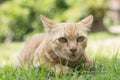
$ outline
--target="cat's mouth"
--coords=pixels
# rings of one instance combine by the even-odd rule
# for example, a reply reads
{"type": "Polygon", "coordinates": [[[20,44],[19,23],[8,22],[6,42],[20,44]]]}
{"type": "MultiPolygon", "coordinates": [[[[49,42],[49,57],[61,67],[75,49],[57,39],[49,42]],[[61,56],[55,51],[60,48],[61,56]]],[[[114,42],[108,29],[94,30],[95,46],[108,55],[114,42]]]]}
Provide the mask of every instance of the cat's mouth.
{"type": "Polygon", "coordinates": [[[76,57],[77,56],[76,52],[71,52],[69,56],[70,57],[76,57]]]}
{"type": "Polygon", "coordinates": [[[77,58],[75,57],[77,56],[73,55],[69,57],[72,59],[77,58]]]}
{"type": "Polygon", "coordinates": [[[79,57],[76,55],[72,55],[69,57],[73,59],[79,57]]]}
{"type": "MultiPolygon", "coordinates": [[[[70,54],[66,53],[66,55],[61,54],[61,58],[62,57],[70,61],[74,61],[78,59],[79,57],[80,56],[76,54],[78,53],[68,53],[70,54]]],[[[65,53],[64,52],[64,54],[65,54],[65,53]]]]}
{"type": "Polygon", "coordinates": [[[70,61],[74,61],[79,58],[79,56],[75,54],[73,54],[69,56],[70,61]]]}
{"type": "Polygon", "coordinates": [[[77,56],[73,53],[69,56],[71,57],[75,57],[77,56]]]}

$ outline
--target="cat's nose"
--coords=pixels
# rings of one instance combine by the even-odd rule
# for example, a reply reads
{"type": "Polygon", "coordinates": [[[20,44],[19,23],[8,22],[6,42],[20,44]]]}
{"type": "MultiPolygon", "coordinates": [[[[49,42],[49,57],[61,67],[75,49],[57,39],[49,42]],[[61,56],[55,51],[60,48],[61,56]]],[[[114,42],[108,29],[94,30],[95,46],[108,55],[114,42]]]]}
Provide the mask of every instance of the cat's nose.
{"type": "Polygon", "coordinates": [[[69,50],[73,53],[75,53],[77,50],[77,48],[72,48],[69,50]]]}

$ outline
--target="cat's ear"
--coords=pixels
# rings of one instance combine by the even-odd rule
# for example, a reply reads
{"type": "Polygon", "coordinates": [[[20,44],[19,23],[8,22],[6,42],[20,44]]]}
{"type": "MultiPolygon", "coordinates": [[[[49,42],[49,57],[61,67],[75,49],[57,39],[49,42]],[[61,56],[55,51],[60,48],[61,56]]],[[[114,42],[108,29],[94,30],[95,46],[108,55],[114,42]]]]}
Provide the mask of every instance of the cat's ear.
{"type": "Polygon", "coordinates": [[[80,26],[84,26],[89,29],[91,26],[93,21],[93,17],[94,16],[90,15],[89,16],[85,18],[76,24],[78,24],[80,26]]]}
{"type": "Polygon", "coordinates": [[[47,30],[48,31],[51,29],[55,26],[55,22],[49,19],[44,16],[40,15],[40,18],[44,26],[47,30]]]}

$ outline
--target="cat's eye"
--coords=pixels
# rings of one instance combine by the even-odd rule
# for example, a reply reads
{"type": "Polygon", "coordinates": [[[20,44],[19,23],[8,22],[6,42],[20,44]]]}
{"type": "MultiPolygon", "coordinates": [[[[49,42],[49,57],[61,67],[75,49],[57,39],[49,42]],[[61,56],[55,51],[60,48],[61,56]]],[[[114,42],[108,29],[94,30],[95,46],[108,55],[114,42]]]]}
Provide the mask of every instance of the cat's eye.
{"type": "Polygon", "coordinates": [[[67,39],[63,37],[61,37],[57,40],[62,43],[66,43],[67,41],[67,39]]]}
{"type": "Polygon", "coordinates": [[[85,37],[81,36],[77,38],[77,42],[81,42],[84,41],[85,37]]]}

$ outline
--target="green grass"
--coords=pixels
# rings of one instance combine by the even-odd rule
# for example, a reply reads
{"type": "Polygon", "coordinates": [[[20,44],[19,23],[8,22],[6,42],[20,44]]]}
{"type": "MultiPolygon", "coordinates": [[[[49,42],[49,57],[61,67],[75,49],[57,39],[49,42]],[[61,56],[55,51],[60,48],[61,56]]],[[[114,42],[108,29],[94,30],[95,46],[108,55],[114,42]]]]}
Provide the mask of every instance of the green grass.
{"type": "Polygon", "coordinates": [[[94,64],[95,70],[91,71],[92,72],[83,69],[79,74],[79,71],[74,71],[67,75],[63,74],[59,76],[54,73],[53,71],[42,68],[44,67],[37,68],[31,67],[30,69],[26,70],[24,68],[20,67],[15,69],[15,68],[12,67],[14,66],[9,66],[1,67],[0,70],[0,79],[3,80],[120,80],[120,75],[119,77],[120,71],[120,61],[115,54],[111,59],[110,59],[106,57],[104,57],[96,56],[94,64]]]}
{"type": "MultiPolygon", "coordinates": [[[[112,44],[110,47],[106,47],[105,45],[98,46],[98,48],[94,47],[93,48],[91,44],[88,44],[87,50],[86,50],[88,55],[90,55],[94,60],[94,70],[89,71],[84,69],[82,69],[78,71],[75,70],[71,71],[71,73],[67,75],[66,74],[62,74],[58,76],[54,71],[50,70],[48,70],[42,67],[36,68],[32,66],[31,67],[30,69],[26,70],[22,67],[14,68],[12,64],[14,57],[18,55],[23,47],[24,43],[22,42],[15,42],[13,43],[8,43],[0,44],[0,61],[1,65],[0,70],[0,80],[120,80],[120,50],[117,48],[112,47],[112,44]],[[6,64],[8,65],[5,65],[6,64]]],[[[93,42],[97,40],[101,40],[103,39],[110,38],[114,37],[114,36],[107,33],[97,33],[95,34],[91,34],[88,36],[90,40],[91,41],[93,42]]]]}

